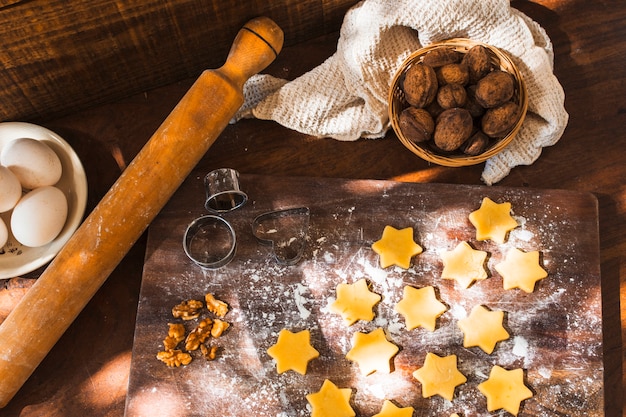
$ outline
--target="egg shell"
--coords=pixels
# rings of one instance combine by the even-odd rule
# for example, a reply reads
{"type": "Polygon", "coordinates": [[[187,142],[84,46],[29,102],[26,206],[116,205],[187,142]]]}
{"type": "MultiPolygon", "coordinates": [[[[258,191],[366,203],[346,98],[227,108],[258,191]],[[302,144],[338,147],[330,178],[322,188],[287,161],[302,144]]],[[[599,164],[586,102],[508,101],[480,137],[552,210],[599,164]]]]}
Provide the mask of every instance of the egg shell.
{"type": "Polygon", "coordinates": [[[17,177],[23,188],[31,190],[40,187],[53,185],[57,183],[61,177],[62,173],[62,165],[60,159],[53,149],[51,148],[42,141],[30,138],[19,138],[11,141],[3,147],[0,153],[0,163],[12,171],[17,177]]]}
{"type": "Polygon", "coordinates": [[[22,196],[22,187],[18,179],[13,172],[4,166],[0,165],[0,213],[2,213],[11,210],[17,203],[22,196]]]}
{"type": "Polygon", "coordinates": [[[62,230],[66,222],[68,211],[68,207],[67,200],[64,193],[59,189],[53,186],[45,186],[33,190],[24,195],[15,207],[12,213],[10,227],[15,239],[23,245],[31,247],[37,247],[45,245],[54,240],[62,230]]]}
{"type": "Polygon", "coordinates": [[[0,220],[0,249],[5,245],[8,239],[8,229],[3,219],[1,217],[0,220]]]}

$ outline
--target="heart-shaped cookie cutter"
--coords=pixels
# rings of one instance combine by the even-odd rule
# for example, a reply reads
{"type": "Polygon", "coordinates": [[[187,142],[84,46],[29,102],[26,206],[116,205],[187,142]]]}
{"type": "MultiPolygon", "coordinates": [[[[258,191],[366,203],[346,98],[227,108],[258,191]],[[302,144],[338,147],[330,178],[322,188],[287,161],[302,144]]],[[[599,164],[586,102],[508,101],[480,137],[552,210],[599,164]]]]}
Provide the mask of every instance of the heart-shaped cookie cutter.
{"type": "Polygon", "coordinates": [[[298,207],[273,211],[262,214],[256,217],[252,224],[252,232],[259,242],[263,244],[272,246],[273,254],[277,262],[284,265],[294,265],[300,260],[305,250],[310,218],[310,209],[307,207],[298,207]]]}

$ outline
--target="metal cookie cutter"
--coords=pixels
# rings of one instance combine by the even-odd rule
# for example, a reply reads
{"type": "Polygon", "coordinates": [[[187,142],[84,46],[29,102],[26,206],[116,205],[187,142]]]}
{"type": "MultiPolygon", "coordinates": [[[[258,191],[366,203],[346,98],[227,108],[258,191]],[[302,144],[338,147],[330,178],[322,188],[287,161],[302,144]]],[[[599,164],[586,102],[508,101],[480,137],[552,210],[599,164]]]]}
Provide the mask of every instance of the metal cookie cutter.
{"type": "Polygon", "coordinates": [[[252,226],[252,231],[255,237],[263,244],[271,245],[273,249],[275,259],[281,264],[292,265],[298,262],[302,256],[305,248],[308,231],[310,215],[310,211],[308,207],[299,207],[274,211],[259,215],[254,220],[252,226]]]}
{"type": "Polygon", "coordinates": [[[187,228],[184,236],[183,243],[184,250],[187,256],[195,263],[199,266],[205,269],[216,269],[226,265],[233,259],[236,249],[236,237],[234,229],[229,222],[218,216],[212,215],[207,215],[198,218],[191,222],[187,228]]]}
{"type": "Polygon", "coordinates": [[[211,171],[205,176],[204,181],[205,190],[206,194],[205,207],[209,212],[216,213],[223,213],[231,211],[244,205],[248,198],[245,192],[240,189],[239,180],[239,174],[236,170],[228,168],[224,168],[211,171]]]}

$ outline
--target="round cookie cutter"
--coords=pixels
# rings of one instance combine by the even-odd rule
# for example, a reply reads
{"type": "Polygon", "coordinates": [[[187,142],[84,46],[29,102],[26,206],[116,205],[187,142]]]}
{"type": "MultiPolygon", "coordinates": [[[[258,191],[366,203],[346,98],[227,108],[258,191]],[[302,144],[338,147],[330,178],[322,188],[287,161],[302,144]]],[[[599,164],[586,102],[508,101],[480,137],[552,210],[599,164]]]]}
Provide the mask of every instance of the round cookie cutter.
{"type": "Polygon", "coordinates": [[[239,182],[239,172],[230,168],[222,168],[211,171],[204,177],[204,185],[206,194],[205,207],[209,212],[216,213],[223,213],[231,211],[244,205],[247,201],[248,197],[246,193],[241,190],[239,182]]]}
{"type": "Polygon", "coordinates": [[[219,216],[213,215],[205,215],[194,220],[189,224],[185,232],[183,240],[183,247],[186,254],[192,261],[202,268],[207,269],[216,269],[224,266],[232,260],[236,251],[236,237],[234,229],[229,222],[219,216]]]}

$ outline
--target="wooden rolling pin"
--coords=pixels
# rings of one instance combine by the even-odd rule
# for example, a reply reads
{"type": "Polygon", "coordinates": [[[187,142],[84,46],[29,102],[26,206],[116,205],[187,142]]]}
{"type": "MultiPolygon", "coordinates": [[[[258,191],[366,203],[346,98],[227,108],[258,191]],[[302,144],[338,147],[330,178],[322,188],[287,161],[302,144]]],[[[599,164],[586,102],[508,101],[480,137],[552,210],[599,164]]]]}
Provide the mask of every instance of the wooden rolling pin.
{"type": "Polygon", "coordinates": [[[284,36],[282,30],[269,18],[258,18],[250,21],[241,29],[235,39],[225,64],[218,69],[204,71],[131,163],[19,303],[0,326],[0,408],[6,406],[133,245],[224,129],[234,114],[243,103],[243,84],[252,75],[262,70],[274,60],[282,48],[284,36]]]}

